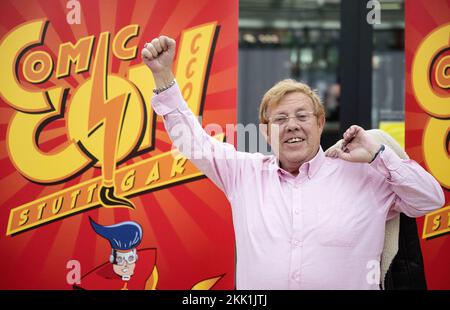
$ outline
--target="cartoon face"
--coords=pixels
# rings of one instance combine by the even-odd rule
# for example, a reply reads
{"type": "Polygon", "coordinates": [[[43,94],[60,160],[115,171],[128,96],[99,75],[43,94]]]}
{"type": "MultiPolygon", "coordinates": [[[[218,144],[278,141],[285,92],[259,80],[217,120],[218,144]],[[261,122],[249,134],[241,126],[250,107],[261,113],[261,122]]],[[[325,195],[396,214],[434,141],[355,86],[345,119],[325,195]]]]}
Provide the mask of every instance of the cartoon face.
{"type": "Polygon", "coordinates": [[[135,268],[137,259],[137,256],[136,249],[133,249],[133,250],[125,252],[117,251],[115,253],[115,259],[113,263],[113,269],[115,273],[119,275],[124,279],[129,279],[134,273],[135,268]]]}

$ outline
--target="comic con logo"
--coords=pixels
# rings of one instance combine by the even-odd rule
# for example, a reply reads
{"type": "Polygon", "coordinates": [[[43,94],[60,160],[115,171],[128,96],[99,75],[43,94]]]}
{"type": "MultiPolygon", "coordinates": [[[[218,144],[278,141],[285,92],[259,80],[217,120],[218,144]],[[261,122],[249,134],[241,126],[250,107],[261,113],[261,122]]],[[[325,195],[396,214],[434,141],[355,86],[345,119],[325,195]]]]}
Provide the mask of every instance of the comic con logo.
{"type": "Polygon", "coordinates": [[[93,163],[103,165],[105,133],[110,140],[118,131],[116,150],[117,154],[116,162],[122,160],[132,153],[142,139],[143,129],[147,122],[142,94],[133,82],[132,78],[140,78],[135,74],[130,74],[130,78],[126,79],[118,74],[108,74],[108,64],[113,57],[125,62],[136,58],[138,47],[129,42],[138,35],[139,25],[130,25],[123,28],[112,38],[110,32],[103,32],[97,38],[92,35],[80,39],[75,43],[67,42],[59,46],[57,59],[54,59],[45,44],[45,36],[49,23],[43,19],[20,25],[5,36],[0,47],[3,56],[1,61],[2,81],[0,88],[3,100],[17,111],[9,125],[7,146],[12,161],[21,174],[33,181],[43,183],[53,183],[66,180],[93,163]],[[46,126],[60,118],[65,117],[68,141],[64,146],[53,152],[45,153],[38,148],[39,135],[46,126]],[[85,79],[82,73],[91,71],[91,78],[85,79]],[[60,80],[62,86],[48,86],[60,80]],[[74,90],[69,83],[78,84],[74,90]],[[96,45],[95,57],[93,54],[95,41],[96,45]]]}
{"type": "Polygon", "coordinates": [[[450,23],[440,27],[431,32],[428,36],[424,38],[418,48],[412,64],[412,85],[415,96],[419,105],[430,117],[428,124],[424,130],[423,139],[423,151],[426,164],[432,173],[444,187],[450,188],[450,174],[448,169],[442,169],[442,167],[450,167],[449,162],[449,143],[448,139],[450,123],[450,23]]]}
{"type": "MultiPolygon", "coordinates": [[[[45,19],[38,19],[19,25],[7,33],[0,42],[0,70],[1,74],[0,93],[1,99],[15,111],[9,121],[6,138],[6,145],[11,162],[24,177],[33,182],[43,184],[61,183],[78,176],[93,166],[101,168],[102,175],[11,210],[7,234],[15,233],[67,215],[86,210],[97,205],[133,207],[133,203],[124,197],[200,176],[200,172],[174,149],[120,168],[118,164],[155,148],[156,117],[150,105],[154,85],[150,70],[137,59],[139,46],[144,44],[139,37],[140,25],[134,24],[125,26],[114,33],[108,31],[82,37],[75,42],[58,43],[55,34],[47,35],[52,25],[45,19]],[[65,140],[48,151],[41,148],[40,138],[43,132],[57,122],[63,122],[65,140]]],[[[179,39],[178,56],[175,69],[178,83],[185,99],[193,112],[200,115],[208,70],[218,29],[216,21],[183,30],[179,39]]]]}
{"type": "MultiPolygon", "coordinates": [[[[411,78],[413,91],[419,106],[429,117],[423,132],[421,147],[425,164],[430,172],[440,183],[444,187],[450,190],[450,66],[450,24],[445,24],[430,32],[421,42],[417,49],[412,63],[411,78]]],[[[423,239],[443,234],[450,230],[450,205],[441,209],[426,215],[423,230],[423,239]]]]}

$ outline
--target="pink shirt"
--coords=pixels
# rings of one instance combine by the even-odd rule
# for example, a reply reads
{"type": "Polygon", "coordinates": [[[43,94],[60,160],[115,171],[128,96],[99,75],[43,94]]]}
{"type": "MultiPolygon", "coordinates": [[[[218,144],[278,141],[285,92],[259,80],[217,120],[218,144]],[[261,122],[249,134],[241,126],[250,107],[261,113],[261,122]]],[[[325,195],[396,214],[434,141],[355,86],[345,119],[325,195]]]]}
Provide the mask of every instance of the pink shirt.
{"type": "Polygon", "coordinates": [[[236,241],[237,260],[236,271],[236,289],[379,289],[379,263],[384,241],[385,221],[401,211],[411,217],[419,217],[444,205],[444,194],[438,182],[426,171],[413,160],[402,160],[388,147],[371,164],[350,162],[326,157],[321,148],[312,160],[302,165],[296,177],[280,168],[276,157],[256,153],[252,154],[239,152],[230,144],[220,142],[207,135],[184,101],[177,85],[152,98],[152,104],[156,113],[164,116],[165,126],[175,145],[207,176],[224,192],[231,204],[236,241]],[[195,159],[192,150],[195,146],[203,149],[203,157],[195,159]],[[192,134],[182,136],[176,126],[184,126],[184,131],[192,134]]]}

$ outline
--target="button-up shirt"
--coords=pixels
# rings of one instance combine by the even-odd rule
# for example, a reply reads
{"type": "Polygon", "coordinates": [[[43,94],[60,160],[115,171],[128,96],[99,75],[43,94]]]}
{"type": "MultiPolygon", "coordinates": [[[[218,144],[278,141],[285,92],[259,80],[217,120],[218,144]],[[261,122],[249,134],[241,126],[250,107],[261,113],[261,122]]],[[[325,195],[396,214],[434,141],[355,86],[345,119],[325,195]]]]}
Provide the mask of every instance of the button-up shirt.
{"type": "Polygon", "coordinates": [[[402,212],[411,217],[419,217],[444,205],[443,191],[435,179],[413,160],[402,160],[388,147],[371,163],[356,163],[326,157],[321,147],[314,158],[300,166],[298,175],[294,176],[280,167],[276,156],[239,152],[230,144],[220,142],[207,134],[187,106],[176,84],[153,98],[152,104],[156,113],[163,116],[166,129],[177,147],[208,177],[223,191],[231,204],[236,243],[237,260],[236,265],[236,288],[241,289],[379,289],[380,257],[383,248],[385,225],[386,220],[402,212]]]}

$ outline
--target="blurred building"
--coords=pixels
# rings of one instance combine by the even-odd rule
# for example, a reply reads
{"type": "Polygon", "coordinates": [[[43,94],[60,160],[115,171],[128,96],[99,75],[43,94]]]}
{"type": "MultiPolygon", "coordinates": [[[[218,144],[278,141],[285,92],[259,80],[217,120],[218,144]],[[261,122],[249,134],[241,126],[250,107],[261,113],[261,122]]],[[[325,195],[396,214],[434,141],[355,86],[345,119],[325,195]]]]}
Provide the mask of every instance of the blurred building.
{"type": "MultiPolygon", "coordinates": [[[[239,69],[238,124],[258,124],[258,109],[260,101],[265,91],[278,81],[285,78],[293,78],[306,83],[317,90],[323,101],[327,110],[327,121],[323,136],[322,144],[325,149],[336,140],[349,122],[358,123],[371,128],[378,128],[381,121],[404,121],[404,0],[385,0],[377,1],[380,5],[380,23],[374,23],[370,30],[371,39],[369,46],[365,46],[364,55],[370,48],[371,62],[371,89],[370,100],[359,101],[362,97],[355,98],[351,104],[355,105],[355,99],[360,110],[367,109],[368,120],[364,122],[348,114],[349,106],[344,112],[347,118],[343,121],[341,108],[342,70],[350,71],[341,66],[347,62],[342,60],[341,53],[353,48],[357,41],[348,39],[342,40],[343,35],[342,22],[352,18],[353,8],[349,0],[345,4],[338,0],[240,0],[239,35],[239,69]]],[[[238,142],[238,147],[242,150],[253,151],[243,144],[238,142]]],[[[346,35],[353,33],[352,26],[346,25],[346,35]]],[[[366,5],[368,1],[358,1],[366,5]]]]}

